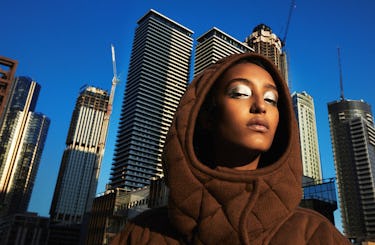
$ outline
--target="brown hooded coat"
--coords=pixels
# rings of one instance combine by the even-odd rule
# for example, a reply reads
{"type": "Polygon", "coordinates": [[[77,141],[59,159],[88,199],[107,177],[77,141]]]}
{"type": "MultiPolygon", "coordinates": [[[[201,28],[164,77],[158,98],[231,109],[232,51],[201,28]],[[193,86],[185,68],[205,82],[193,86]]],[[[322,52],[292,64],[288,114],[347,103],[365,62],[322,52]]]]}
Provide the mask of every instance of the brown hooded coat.
{"type": "Polygon", "coordinates": [[[164,173],[170,190],[168,207],[146,211],[127,224],[124,230],[114,238],[112,244],[267,244],[350,244],[348,240],[323,216],[311,210],[298,207],[302,193],[301,183],[302,177],[302,169],[298,131],[288,88],[277,69],[267,58],[251,53],[230,56],[209,67],[194,79],[181,100],[173,122],[168,134],[164,150],[164,173]],[[242,171],[220,168],[210,168],[198,160],[193,146],[195,125],[198,114],[207,94],[217,79],[232,65],[243,59],[255,60],[261,63],[272,76],[278,89],[279,97],[278,105],[280,118],[278,127],[271,149],[261,157],[264,167],[251,171],[242,171]]]}

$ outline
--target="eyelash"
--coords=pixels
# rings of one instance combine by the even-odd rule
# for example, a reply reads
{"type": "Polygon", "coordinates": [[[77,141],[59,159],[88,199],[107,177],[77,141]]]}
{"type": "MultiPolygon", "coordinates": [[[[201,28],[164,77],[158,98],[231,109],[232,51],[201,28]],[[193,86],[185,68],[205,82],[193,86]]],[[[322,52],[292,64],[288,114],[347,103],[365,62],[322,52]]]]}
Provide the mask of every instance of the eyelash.
{"type": "Polygon", "coordinates": [[[272,105],[277,106],[277,101],[273,100],[274,99],[265,98],[265,101],[272,105]]]}
{"type": "Polygon", "coordinates": [[[250,95],[243,93],[233,91],[228,95],[232,98],[239,99],[243,98],[247,98],[251,96],[252,95],[250,95]]]}
{"type": "Polygon", "coordinates": [[[246,98],[250,97],[252,94],[252,92],[250,88],[242,86],[237,86],[235,87],[230,89],[228,94],[231,98],[235,98],[239,99],[246,98]]]}

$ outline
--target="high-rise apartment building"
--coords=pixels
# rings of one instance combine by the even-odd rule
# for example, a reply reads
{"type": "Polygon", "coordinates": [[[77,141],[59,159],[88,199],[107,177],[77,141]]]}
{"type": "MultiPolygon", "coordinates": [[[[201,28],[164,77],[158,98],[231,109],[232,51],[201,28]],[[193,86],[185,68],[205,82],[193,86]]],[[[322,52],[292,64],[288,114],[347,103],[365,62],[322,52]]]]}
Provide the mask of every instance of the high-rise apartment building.
{"type": "Polygon", "coordinates": [[[298,125],[301,148],[301,156],[303,167],[303,175],[311,178],[316,181],[322,180],[322,176],[318,138],[316,123],[315,111],[313,98],[308,94],[304,91],[300,93],[295,92],[291,94],[294,109],[298,125]]]}
{"type": "Polygon", "coordinates": [[[335,165],[338,183],[338,192],[340,200],[341,216],[345,235],[356,243],[375,239],[375,136],[375,129],[370,105],[361,100],[349,100],[342,98],[341,100],[328,103],[328,108],[331,138],[335,165]]]}
{"type": "Polygon", "coordinates": [[[64,150],[50,211],[51,220],[65,224],[78,224],[82,222],[84,214],[90,211],[93,200],[95,196],[103,151],[102,150],[105,143],[102,136],[106,134],[105,122],[108,110],[109,96],[108,92],[104,90],[90,86],[87,86],[82,88],[76,102],[71,121],[66,141],[66,149],[64,150]]]}
{"type": "Polygon", "coordinates": [[[252,52],[255,51],[245,43],[241,42],[222,31],[215,27],[214,27],[202,35],[197,39],[197,43],[195,51],[194,72],[194,76],[201,72],[207,67],[220,59],[232,54],[248,52],[252,52]]]}
{"type": "Polygon", "coordinates": [[[281,72],[286,82],[288,82],[288,65],[286,52],[283,49],[283,43],[277,35],[273,33],[271,28],[264,24],[259,24],[254,28],[252,33],[247,37],[245,41],[249,47],[253,48],[255,52],[263,55],[271,59],[281,72]]]}
{"type": "Polygon", "coordinates": [[[127,190],[133,190],[150,184],[151,177],[163,176],[161,155],[167,132],[172,122],[174,114],[180,100],[186,89],[188,83],[193,41],[192,36],[193,32],[185,27],[155,11],[151,10],[139,19],[135,33],[123,103],[110,179],[110,188],[123,188],[127,190]]]}
{"type": "Polygon", "coordinates": [[[6,109],[7,103],[9,99],[9,96],[11,92],[16,70],[18,63],[17,61],[1,56],[0,57],[0,126],[2,123],[3,119],[6,109]]]}
{"type": "Polygon", "coordinates": [[[18,77],[15,81],[15,87],[10,95],[9,103],[0,132],[0,215],[26,212],[30,199],[46,138],[50,121],[44,114],[34,112],[40,89],[40,85],[28,77],[18,77]]]}

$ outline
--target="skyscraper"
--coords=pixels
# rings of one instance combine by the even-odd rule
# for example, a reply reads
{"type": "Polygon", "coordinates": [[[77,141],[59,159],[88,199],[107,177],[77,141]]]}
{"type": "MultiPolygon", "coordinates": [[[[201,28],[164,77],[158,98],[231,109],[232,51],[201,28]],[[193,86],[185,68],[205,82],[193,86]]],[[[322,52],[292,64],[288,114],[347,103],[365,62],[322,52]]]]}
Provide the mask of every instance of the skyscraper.
{"type": "Polygon", "coordinates": [[[313,98],[304,91],[300,93],[296,92],[292,93],[292,101],[298,124],[301,147],[301,155],[303,166],[303,175],[311,178],[316,181],[322,180],[322,176],[320,158],[316,121],[314,103],[313,98]]]}
{"type": "Polygon", "coordinates": [[[261,54],[271,59],[281,72],[286,82],[288,82],[288,71],[287,56],[283,48],[283,43],[277,35],[273,33],[271,28],[264,24],[259,24],[254,28],[252,33],[247,37],[245,41],[248,45],[250,47],[254,49],[254,52],[261,54]]]}
{"type": "Polygon", "coordinates": [[[341,214],[344,232],[347,237],[352,239],[359,244],[363,241],[375,239],[375,136],[375,130],[371,110],[371,106],[362,100],[347,100],[342,97],[341,100],[328,103],[328,108],[330,128],[334,159],[338,183],[338,192],[340,200],[341,214]]]}
{"type": "Polygon", "coordinates": [[[29,202],[34,184],[49,126],[50,120],[43,114],[34,112],[40,89],[40,85],[35,82],[30,78],[26,77],[18,77],[15,82],[15,87],[10,95],[9,105],[5,114],[4,121],[0,131],[0,205],[1,203],[0,212],[1,215],[26,212],[29,202]]]}
{"type": "Polygon", "coordinates": [[[51,220],[67,224],[81,223],[85,213],[90,211],[93,200],[95,196],[100,168],[101,166],[102,148],[104,144],[102,134],[106,134],[104,124],[108,110],[109,96],[106,91],[91,86],[87,86],[82,88],[76,102],[71,121],[66,141],[66,149],[64,150],[50,211],[51,220]]]}
{"type": "Polygon", "coordinates": [[[237,53],[250,52],[255,51],[245,43],[241,42],[215,27],[214,27],[196,39],[197,43],[195,52],[194,71],[194,76],[201,72],[208,66],[214,63],[220,59],[229,55],[237,53]]]}
{"type": "Polygon", "coordinates": [[[2,123],[5,112],[7,103],[9,99],[9,96],[11,92],[13,83],[15,77],[15,73],[18,63],[17,61],[1,56],[0,57],[0,126],[2,123]]]}
{"type": "Polygon", "coordinates": [[[185,91],[189,78],[189,71],[192,53],[192,31],[172,20],[153,10],[151,10],[139,19],[135,34],[123,103],[116,144],[110,180],[110,188],[125,188],[125,190],[133,190],[150,184],[151,177],[163,175],[161,164],[161,155],[166,135],[181,97],[185,91]]]}

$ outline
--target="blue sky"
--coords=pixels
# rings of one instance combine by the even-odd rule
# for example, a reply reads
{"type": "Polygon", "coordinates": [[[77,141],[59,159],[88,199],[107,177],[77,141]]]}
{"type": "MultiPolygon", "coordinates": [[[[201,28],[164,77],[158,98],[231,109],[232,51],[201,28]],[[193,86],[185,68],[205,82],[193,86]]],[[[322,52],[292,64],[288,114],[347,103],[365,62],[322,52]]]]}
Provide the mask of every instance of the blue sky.
{"type": "MultiPolygon", "coordinates": [[[[137,21],[152,8],[193,31],[195,39],[213,27],[217,27],[242,42],[252,31],[255,26],[261,23],[268,25],[279,37],[284,37],[291,0],[217,1],[139,0],[135,1],[113,0],[104,1],[90,0],[69,0],[61,1],[39,0],[32,1],[20,0],[1,0],[1,21],[0,55],[18,60],[19,64],[16,74],[30,76],[42,86],[36,110],[45,114],[52,120],[28,211],[36,212],[47,217],[65,144],[66,137],[75,102],[80,88],[86,84],[110,90],[112,76],[111,50],[110,45],[115,44],[118,71],[121,81],[117,87],[105,154],[102,166],[97,193],[103,192],[108,181],[116,137],[121,106],[126,80],[131,48],[137,21]]],[[[375,27],[375,0],[326,0],[303,1],[296,0],[286,40],[286,49],[289,55],[289,76],[292,91],[305,91],[314,97],[323,175],[326,179],[335,176],[328,120],[327,103],[339,99],[340,93],[337,48],[340,47],[345,97],[349,99],[363,99],[371,105],[375,105],[373,70],[375,66],[375,27]]],[[[336,211],[336,221],[340,223],[339,216],[336,211]]]]}

